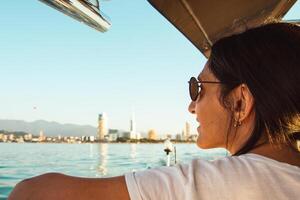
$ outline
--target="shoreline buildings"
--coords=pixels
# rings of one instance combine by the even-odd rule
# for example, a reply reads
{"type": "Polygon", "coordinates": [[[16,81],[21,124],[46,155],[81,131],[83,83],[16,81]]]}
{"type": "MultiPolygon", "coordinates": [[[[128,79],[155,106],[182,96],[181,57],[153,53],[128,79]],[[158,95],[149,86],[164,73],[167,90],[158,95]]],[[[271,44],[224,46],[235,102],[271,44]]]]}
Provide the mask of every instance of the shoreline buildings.
{"type": "Polygon", "coordinates": [[[136,114],[132,113],[129,123],[129,131],[123,131],[123,132],[116,129],[109,129],[107,123],[108,119],[107,118],[107,114],[104,112],[98,115],[98,120],[97,139],[101,142],[113,142],[118,140],[118,138],[122,138],[132,140],[139,140],[141,139],[141,135],[138,131],[137,133],[136,126],[135,115],[136,114]]]}
{"type": "Polygon", "coordinates": [[[162,141],[168,139],[179,142],[195,142],[197,139],[197,134],[191,134],[191,128],[189,123],[185,122],[182,132],[175,135],[170,134],[166,134],[165,137],[160,135],[153,129],[148,130],[148,132],[138,132],[136,126],[136,121],[135,114],[136,113],[132,112],[129,122],[129,126],[127,130],[109,129],[108,124],[108,119],[107,114],[104,112],[98,115],[98,125],[96,131],[94,127],[93,133],[84,134],[84,131],[82,135],[75,135],[71,136],[63,135],[58,134],[57,136],[50,135],[46,135],[43,130],[40,129],[40,132],[35,134],[28,132],[11,132],[3,130],[2,133],[0,130],[0,142],[28,142],[37,143],[35,142],[44,143],[48,142],[53,143],[61,143],[65,142],[69,143],[106,142],[132,142],[130,143],[139,142],[153,142],[162,141]]]}
{"type": "Polygon", "coordinates": [[[155,130],[154,129],[150,129],[148,132],[148,139],[151,140],[157,140],[158,138],[157,139],[157,134],[155,130]]]}

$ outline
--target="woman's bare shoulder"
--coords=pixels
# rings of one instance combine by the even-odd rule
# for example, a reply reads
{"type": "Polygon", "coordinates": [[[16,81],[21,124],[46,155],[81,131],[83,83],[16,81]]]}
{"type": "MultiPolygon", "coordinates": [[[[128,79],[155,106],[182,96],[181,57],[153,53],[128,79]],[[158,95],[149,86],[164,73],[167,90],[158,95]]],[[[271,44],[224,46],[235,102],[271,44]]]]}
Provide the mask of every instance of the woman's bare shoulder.
{"type": "Polygon", "coordinates": [[[10,200],[23,199],[45,199],[43,200],[52,199],[62,199],[66,200],[71,199],[116,199],[125,200],[130,199],[126,185],[124,176],[115,177],[109,178],[85,178],[69,176],[63,174],[55,173],[49,173],[42,175],[38,176],[28,179],[26,179],[17,184],[8,199],[10,200]]]}

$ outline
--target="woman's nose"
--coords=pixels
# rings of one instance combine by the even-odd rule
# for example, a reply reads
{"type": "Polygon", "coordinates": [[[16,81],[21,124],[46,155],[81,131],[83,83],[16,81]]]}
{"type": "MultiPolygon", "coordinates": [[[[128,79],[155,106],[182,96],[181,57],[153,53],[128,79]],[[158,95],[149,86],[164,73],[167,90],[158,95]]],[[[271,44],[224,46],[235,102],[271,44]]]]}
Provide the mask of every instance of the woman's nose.
{"type": "Polygon", "coordinates": [[[191,101],[190,105],[189,103],[188,111],[193,114],[195,114],[195,104],[196,102],[195,101],[191,101]]]}

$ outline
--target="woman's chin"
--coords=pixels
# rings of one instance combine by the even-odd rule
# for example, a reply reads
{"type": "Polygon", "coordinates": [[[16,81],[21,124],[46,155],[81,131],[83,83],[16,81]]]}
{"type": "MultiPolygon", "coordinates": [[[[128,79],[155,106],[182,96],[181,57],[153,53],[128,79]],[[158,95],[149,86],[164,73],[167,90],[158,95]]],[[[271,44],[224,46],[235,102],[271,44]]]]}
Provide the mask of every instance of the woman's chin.
{"type": "Polygon", "coordinates": [[[198,135],[197,142],[197,146],[202,149],[207,149],[214,148],[218,147],[214,142],[209,139],[211,138],[205,138],[205,136],[204,135],[199,133],[198,135]]]}
{"type": "Polygon", "coordinates": [[[207,141],[205,141],[204,137],[203,139],[203,134],[201,128],[201,126],[198,126],[197,129],[198,134],[197,141],[197,146],[202,149],[206,149],[210,147],[207,146],[207,141]]]}
{"type": "Polygon", "coordinates": [[[209,149],[213,147],[208,146],[208,145],[197,142],[197,146],[202,149],[209,149]]]}
{"type": "Polygon", "coordinates": [[[199,134],[197,140],[197,146],[202,149],[207,149],[211,148],[210,145],[206,144],[208,143],[204,141],[206,140],[203,140],[203,138],[201,138],[201,134],[199,134]]]}

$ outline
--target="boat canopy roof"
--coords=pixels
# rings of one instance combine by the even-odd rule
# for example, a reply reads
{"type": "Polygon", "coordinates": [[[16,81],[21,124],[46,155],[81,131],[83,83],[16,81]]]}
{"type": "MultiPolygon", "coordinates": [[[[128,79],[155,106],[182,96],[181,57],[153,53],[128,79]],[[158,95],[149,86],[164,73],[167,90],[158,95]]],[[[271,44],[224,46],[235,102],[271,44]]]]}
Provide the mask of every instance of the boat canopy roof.
{"type": "Polygon", "coordinates": [[[297,0],[253,0],[249,1],[233,0],[219,1],[221,0],[148,0],[152,6],[156,9],[165,17],[181,32],[207,57],[209,57],[212,45],[219,39],[248,29],[252,27],[256,27],[273,21],[280,21],[297,0]]]}

